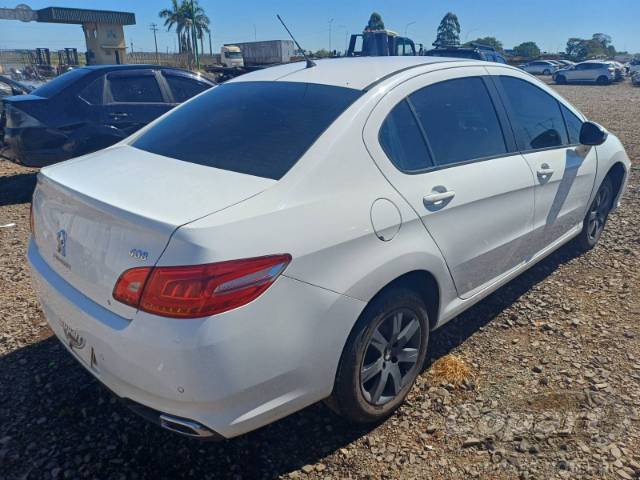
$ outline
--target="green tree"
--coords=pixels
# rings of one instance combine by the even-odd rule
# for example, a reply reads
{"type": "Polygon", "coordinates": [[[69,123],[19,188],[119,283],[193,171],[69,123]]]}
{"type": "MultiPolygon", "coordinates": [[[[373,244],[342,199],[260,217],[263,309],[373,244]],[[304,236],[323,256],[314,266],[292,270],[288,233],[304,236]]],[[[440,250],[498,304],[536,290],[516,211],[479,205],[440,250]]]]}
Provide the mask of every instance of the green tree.
{"type": "Polygon", "coordinates": [[[460,43],[460,25],[457,17],[453,12],[448,12],[441,21],[437,31],[437,37],[432,46],[441,47],[458,46],[460,43]]]}
{"type": "Polygon", "coordinates": [[[313,55],[316,58],[327,58],[331,56],[331,53],[327,50],[323,48],[315,52],[313,55]]]}
{"type": "MultiPolygon", "coordinates": [[[[184,2],[180,5],[177,0],[172,0],[171,8],[167,9],[162,9],[159,13],[159,17],[165,19],[164,25],[169,32],[175,25],[176,33],[178,38],[179,52],[182,53],[187,46],[184,36],[186,23],[187,19],[185,9],[183,8],[184,2]]],[[[189,51],[190,49],[190,41],[189,43],[189,51]]]]}
{"type": "Polygon", "coordinates": [[[612,57],[616,55],[616,50],[609,35],[601,33],[595,33],[591,39],[570,38],[567,43],[566,50],[567,55],[572,59],[578,61],[582,61],[587,59],[603,57],[612,57]]]}
{"type": "Polygon", "coordinates": [[[197,53],[196,39],[200,39],[201,51],[205,51],[203,43],[205,34],[209,32],[209,27],[210,21],[197,0],[184,0],[180,3],[176,0],[172,0],[171,8],[161,10],[158,15],[165,20],[164,24],[169,32],[175,26],[176,33],[178,37],[179,52],[197,53]]]}
{"type": "Polygon", "coordinates": [[[185,10],[185,13],[187,17],[187,24],[192,30],[195,37],[200,40],[201,49],[201,53],[205,52],[203,43],[205,34],[209,32],[209,28],[210,20],[197,0],[183,0],[182,4],[185,10]]]}
{"type": "Polygon", "coordinates": [[[494,37],[484,37],[482,38],[478,38],[470,42],[465,43],[464,46],[470,46],[473,44],[480,44],[490,46],[496,50],[502,52],[503,50],[503,46],[502,42],[498,40],[494,37]]]}
{"type": "Polygon", "coordinates": [[[541,52],[539,48],[535,42],[530,41],[528,42],[524,42],[514,47],[514,53],[518,56],[529,58],[535,58],[539,57],[541,52]]]}
{"type": "Polygon", "coordinates": [[[384,23],[380,14],[374,11],[371,15],[367,25],[365,28],[365,31],[370,30],[383,30],[386,28],[385,27],[384,23]]]}

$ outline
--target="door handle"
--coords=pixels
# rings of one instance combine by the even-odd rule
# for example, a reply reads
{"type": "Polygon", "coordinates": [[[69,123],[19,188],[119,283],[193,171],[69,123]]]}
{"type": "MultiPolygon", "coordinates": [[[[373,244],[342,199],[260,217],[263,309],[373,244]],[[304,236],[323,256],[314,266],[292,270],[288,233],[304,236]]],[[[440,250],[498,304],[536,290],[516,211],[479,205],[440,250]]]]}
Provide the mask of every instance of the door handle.
{"type": "Polygon", "coordinates": [[[544,163],[543,163],[537,171],[538,178],[539,177],[549,177],[554,173],[554,169],[550,168],[548,164],[544,163]]]}
{"type": "Polygon", "coordinates": [[[115,119],[126,118],[130,115],[128,113],[124,112],[111,112],[113,113],[109,113],[109,117],[115,119]]]}
{"type": "Polygon", "coordinates": [[[423,200],[426,205],[435,205],[445,201],[451,199],[455,196],[455,191],[445,191],[443,192],[438,192],[427,195],[423,197],[423,200]]]}

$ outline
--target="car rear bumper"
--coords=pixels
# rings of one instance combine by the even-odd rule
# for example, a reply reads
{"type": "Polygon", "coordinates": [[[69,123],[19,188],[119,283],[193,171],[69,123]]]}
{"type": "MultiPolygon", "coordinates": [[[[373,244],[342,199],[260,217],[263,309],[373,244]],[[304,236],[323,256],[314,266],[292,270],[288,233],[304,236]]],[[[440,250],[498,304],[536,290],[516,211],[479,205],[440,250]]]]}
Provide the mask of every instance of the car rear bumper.
{"type": "Polygon", "coordinates": [[[128,321],[82,295],[50,268],[31,240],[28,255],[35,289],[52,330],[84,367],[118,396],[172,417],[194,421],[225,438],[233,437],[263,426],[324,398],[331,393],[338,362],[349,332],[365,305],[361,301],[283,276],[262,296],[241,308],[203,319],[175,320],[138,312],[132,321],[128,321]]]}
{"type": "Polygon", "coordinates": [[[4,149],[2,153],[3,157],[15,163],[31,167],[44,167],[73,157],[70,153],[64,150],[63,146],[67,140],[66,136],[44,128],[28,128],[24,129],[16,128],[4,128],[4,149]]]}

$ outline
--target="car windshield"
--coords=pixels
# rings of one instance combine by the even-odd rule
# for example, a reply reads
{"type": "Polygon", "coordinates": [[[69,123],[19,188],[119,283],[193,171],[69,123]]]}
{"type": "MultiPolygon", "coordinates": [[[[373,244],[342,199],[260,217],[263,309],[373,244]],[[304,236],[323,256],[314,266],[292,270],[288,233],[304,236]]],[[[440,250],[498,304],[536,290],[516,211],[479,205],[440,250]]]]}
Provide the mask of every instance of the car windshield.
{"type": "Polygon", "coordinates": [[[71,70],[55,78],[36,89],[31,94],[46,98],[50,98],[57,94],[81,78],[90,73],[91,70],[84,68],[80,68],[71,70]]]}
{"type": "Polygon", "coordinates": [[[142,150],[188,162],[276,180],[284,176],[306,151],[340,114],[344,111],[363,93],[359,90],[326,85],[295,82],[238,82],[220,85],[179,107],[135,140],[131,145],[142,150]]]}
{"type": "Polygon", "coordinates": [[[228,58],[242,58],[242,56],[241,52],[234,52],[229,51],[225,52],[225,57],[228,58]]]}

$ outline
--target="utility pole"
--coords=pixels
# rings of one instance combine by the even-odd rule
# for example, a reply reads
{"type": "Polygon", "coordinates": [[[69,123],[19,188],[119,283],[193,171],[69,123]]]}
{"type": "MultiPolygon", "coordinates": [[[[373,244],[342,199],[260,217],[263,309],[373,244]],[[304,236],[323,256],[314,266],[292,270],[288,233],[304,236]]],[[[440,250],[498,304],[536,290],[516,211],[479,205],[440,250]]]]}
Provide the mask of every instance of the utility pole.
{"type": "Polygon", "coordinates": [[[257,33],[256,24],[253,24],[254,34],[254,41],[257,41],[257,33]]]}
{"type": "Polygon", "coordinates": [[[160,65],[159,59],[158,48],[156,32],[158,31],[157,24],[155,23],[151,23],[150,25],[150,29],[153,33],[154,37],[155,48],[156,64],[160,65]]]}
{"type": "Polygon", "coordinates": [[[328,23],[329,23],[329,52],[331,55],[332,49],[332,24],[334,20],[334,18],[331,18],[328,23]]]}

